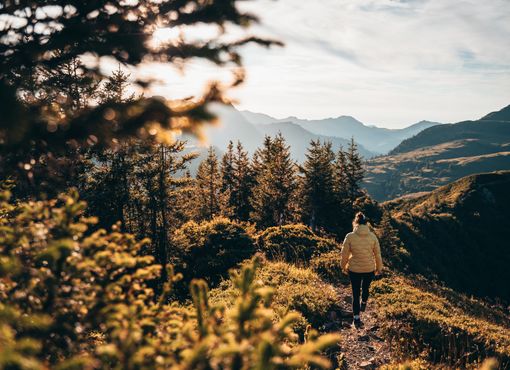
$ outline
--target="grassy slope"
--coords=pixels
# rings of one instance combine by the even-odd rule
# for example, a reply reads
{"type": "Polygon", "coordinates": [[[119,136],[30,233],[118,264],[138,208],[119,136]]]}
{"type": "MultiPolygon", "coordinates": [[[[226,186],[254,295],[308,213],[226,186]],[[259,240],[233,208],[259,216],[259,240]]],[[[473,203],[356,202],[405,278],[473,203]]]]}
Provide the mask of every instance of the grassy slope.
{"type": "Polygon", "coordinates": [[[444,281],[453,288],[480,296],[498,297],[510,302],[510,288],[505,279],[510,263],[510,253],[508,253],[508,242],[510,238],[510,192],[510,171],[469,176],[429,193],[412,198],[401,198],[383,204],[391,213],[397,224],[401,238],[409,254],[407,263],[412,271],[444,281]]]}
{"type": "Polygon", "coordinates": [[[435,285],[422,278],[400,277],[394,276],[374,282],[373,293],[378,304],[377,313],[385,329],[385,338],[391,342],[395,357],[404,360],[410,357],[420,357],[431,363],[438,363],[456,368],[463,368],[474,366],[488,357],[495,357],[499,360],[501,368],[510,365],[510,317],[501,310],[475,299],[467,297],[452,290],[435,285]]]}
{"type": "MultiPolygon", "coordinates": [[[[274,300],[276,311],[283,315],[288,309],[299,312],[302,318],[297,331],[302,334],[309,322],[322,332],[330,331],[339,332],[343,338],[338,349],[328,355],[340,368],[357,369],[362,361],[371,358],[372,366],[403,362],[413,358],[412,368],[429,369],[437,367],[444,368],[476,368],[485,357],[497,357],[501,365],[507,364],[510,357],[510,337],[506,334],[510,328],[510,316],[501,310],[479,300],[440,286],[420,277],[392,274],[374,283],[372,289],[373,299],[368,311],[364,315],[365,329],[356,331],[349,327],[349,303],[350,289],[346,280],[334,285],[324,280],[310,267],[297,266],[289,263],[265,261],[257,275],[258,280],[274,288],[274,300]]],[[[234,288],[226,281],[210,292],[212,302],[234,302],[234,288]]],[[[392,365],[387,369],[399,367],[392,365]]]]}

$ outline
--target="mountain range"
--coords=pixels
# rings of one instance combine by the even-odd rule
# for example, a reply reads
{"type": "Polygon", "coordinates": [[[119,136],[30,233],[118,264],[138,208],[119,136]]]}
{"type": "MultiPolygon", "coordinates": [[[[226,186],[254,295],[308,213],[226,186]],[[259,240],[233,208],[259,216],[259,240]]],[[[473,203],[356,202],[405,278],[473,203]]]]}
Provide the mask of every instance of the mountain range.
{"type": "Polygon", "coordinates": [[[293,123],[314,134],[326,137],[332,137],[348,139],[353,138],[358,143],[372,152],[379,154],[385,154],[395,147],[404,140],[411,137],[428,128],[441,124],[437,122],[421,121],[402,129],[388,129],[365,124],[350,116],[342,116],[317,120],[312,120],[300,119],[296,117],[290,117],[282,119],[277,119],[265,114],[255,113],[247,111],[241,111],[241,114],[250,122],[259,126],[266,125],[270,126],[284,122],[288,122],[293,123]]]}
{"type": "MultiPolygon", "coordinates": [[[[250,154],[253,154],[255,150],[263,144],[264,136],[268,135],[273,136],[281,133],[290,147],[291,154],[294,160],[300,162],[304,160],[306,152],[311,140],[331,141],[333,150],[337,151],[341,147],[346,148],[349,144],[351,135],[345,138],[325,135],[314,133],[307,130],[298,124],[288,121],[276,122],[269,124],[259,124],[250,122],[244,115],[231,105],[215,105],[210,109],[218,117],[218,123],[215,125],[209,125],[204,128],[204,135],[207,139],[206,144],[215,147],[218,154],[221,155],[228,145],[229,141],[237,142],[239,140],[250,154]]],[[[188,147],[192,148],[200,153],[199,159],[204,158],[204,153],[208,150],[198,140],[191,137],[184,137],[188,142],[188,147]]],[[[358,142],[358,149],[361,155],[366,158],[370,158],[376,155],[376,152],[369,150],[358,142]]],[[[195,165],[192,164],[192,172],[195,165]]]]}
{"type": "MultiPolygon", "coordinates": [[[[368,126],[349,116],[343,116],[318,120],[306,120],[295,117],[289,117],[285,119],[277,119],[268,115],[246,111],[239,112],[233,105],[216,105],[210,110],[218,116],[218,124],[204,127],[204,135],[207,139],[207,144],[216,148],[221,153],[227,146],[229,141],[240,141],[251,155],[257,148],[261,146],[265,135],[273,136],[281,133],[289,145],[293,159],[299,162],[303,161],[311,140],[330,141],[334,151],[348,146],[351,138],[355,141],[362,157],[369,158],[385,153],[397,146],[401,141],[414,135],[427,128],[439,124],[434,122],[422,121],[403,129],[394,130],[372,126],[368,126]]],[[[193,138],[186,137],[190,147],[198,150],[203,158],[204,145],[193,138]]]]}
{"type": "Polygon", "coordinates": [[[491,113],[475,121],[465,121],[453,124],[446,124],[434,126],[426,129],[414,136],[405,140],[391,151],[388,155],[370,159],[367,163],[367,175],[365,179],[365,186],[369,193],[377,200],[386,200],[418,192],[429,191],[465,176],[477,173],[510,169],[510,105],[498,111],[491,113]]]}

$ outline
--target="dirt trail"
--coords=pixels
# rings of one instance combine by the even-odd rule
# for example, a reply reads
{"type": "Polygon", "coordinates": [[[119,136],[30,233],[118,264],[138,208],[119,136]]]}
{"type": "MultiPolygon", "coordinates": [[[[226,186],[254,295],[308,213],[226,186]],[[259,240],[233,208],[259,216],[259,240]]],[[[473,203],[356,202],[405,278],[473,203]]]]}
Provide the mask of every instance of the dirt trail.
{"type": "Polygon", "coordinates": [[[340,342],[342,357],[339,362],[339,369],[374,369],[390,361],[390,354],[389,347],[382,337],[375,313],[375,309],[372,302],[369,300],[366,311],[361,314],[361,318],[364,324],[363,328],[357,329],[352,326],[351,290],[348,285],[338,287],[339,293],[342,298],[341,304],[343,312],[341,316],[335,321],[336,331],[340,333],[342,338],[340,342]]]}

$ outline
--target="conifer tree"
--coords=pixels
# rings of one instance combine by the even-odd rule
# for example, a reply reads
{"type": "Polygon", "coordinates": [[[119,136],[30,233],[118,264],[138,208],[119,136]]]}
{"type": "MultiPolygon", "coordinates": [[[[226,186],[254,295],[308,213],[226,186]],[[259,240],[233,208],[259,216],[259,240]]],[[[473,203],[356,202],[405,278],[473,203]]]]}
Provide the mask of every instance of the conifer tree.
{"type": "Polygon", "coordinates": [[[296,166],[291,158],[289,147],[286,143],[282,135],[278,134],[274,139],[268,136],[265,138],[263,147],[257,150],[254,157],[254,165],[256,176],[256,184],[254,187],[251,202],[253,209],[251,213],[252,219],[257,223],[259,227],[266,227],[276,225],[281,225],[292,220],[296,212],[295,198],[297,185],[296,176],[296,166]]]}
{"type": "Polygon", "coordinates": [[[202,220],[210,220],[215,216],[221,214],[224,196],[222,193],[222,184],[220,170],[216,153],[213,147],[211,146],[208,151],[208,155],[199,165],[196,176],[196,205],[197,219],[202,220]]]}
{"type": "MultiPolygon", "coordinates": [[[[87,152],[86,158],[97,165],[84,166],[82,176],[82,194],[89,203],[89,207],[92,214],[100,216],[101,226],[106,228],[120,220],[123,231],[133,232],[134,230],[129,223],[127,214],[132,212],[130,208],[132,206],[129,179],[130,174],[134,171],[136,152],[142,141],[140,140],[132,139],[118,144],[112,147],[104,149],[91,147],[87,152]]],[[[112,73],[105,82],[101,85],[97,95],[100,103],[126,103],[135,100],[134,94],[126,95],[129,85],[129,75],[122,70],[119,65],[118,69],[112,73]]]]}
{"type": "Polygon", "coordinates": [[[225,210],[224,214],[238,220],[248,221],[251,209],[250,198],[254,181],[253,170],[247,153],[240,142],[238,140],[235,151],[232,140],[228,145],[227,150],[222,159],[221,171],[222,179],[222,193],[225,197],[225,210]]]}
{"type": "Polygon", "coordinates": [[[232,216],[231,212],[233,204],[233,196],[235,185],[234,153],[234,145],[232,141],[229,141],[226,152],[224,154],[221,161],[220,171],[221,173],[221,192],[225,195],[226,201],[225,206],[229,209],[230,213],[225,210],[224,214],[228,216],[232,216]]]}
{"type": "MultiPolygon", "coordinates": [[[[132,197],[138,200],[138,211],[134,218],[137,222],[136,233],[139,237],[147,237],[152,240],[151,249],[147,252],[155,256],[156,262],[166,268],[170,246],[170,232],[180,225],[177,217],[180,213],[175,211],[176,204],[175,199],[177,193],[187,186],[188,182],[184,176],[189,162],[196,157],[196,153],[182,154],[185,147],[185,142],[177,141],[169,145],[149,143],[140,143],[137,147],[137,154],[134,174],[135,178],[131,180],[132,192],[132,197]]],[[[166,277],[164,269],[160,282],[165,281],[166,277]]]]}
{"type": "Polygon", "coordinates": [[[240,141],[238,141],[234,155],[234,172],[235,176],[234,189],[231,195],[233,201],[232,208],[234,217],[245,222],[249,220],[252,209],[250,200],[255,182],[255,174],[248,155],[247,151],[245,151],[240,141]]]}
{"type": "Polygon", "coordinates": [[[301,211],[303,220],[314,230],[321,228],[331,229],[335,214],[336,208],[334,182],[334,163],[335,156],[330,142],[321,144],[320,140],[311,140],[306,156],[306,160],[300,169],[303,175],[301,182],[301,187],[300,191],[301,199],[301,211]]]}
{"type": "Polygon", "coordinates": [[[361,195],[360,186],[361,182],[364,177],[365,171],[362,157],[361,156],[358,151],[357,145],[352,137],[349,144],[346,154],[347,163],[346,168],[347,192],[349,200],[352,202],[359,196],[361,195]]]}

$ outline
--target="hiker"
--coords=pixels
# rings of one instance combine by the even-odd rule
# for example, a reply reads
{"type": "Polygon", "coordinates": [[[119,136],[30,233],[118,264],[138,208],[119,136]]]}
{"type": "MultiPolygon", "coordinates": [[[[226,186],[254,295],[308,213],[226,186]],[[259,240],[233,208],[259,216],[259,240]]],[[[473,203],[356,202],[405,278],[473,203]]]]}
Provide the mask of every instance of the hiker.
{"type": "Polygon", "coordinates": [[[342,272],[349,275],[352,289],[353,326],[359,328],[363,326],[360,316],[360,311],[365,311],[369,294],[369,287],[375,275],[381,274],[383,268],[379,242],[376,236],[370,229],[367,218],[362,212],[358,212],[353,221],[353,231],[347,234],[343,244],[341,256],[341,264],[342,272]],[[361,289],[361,306],[360,303],[360,287],[361,289]]]}

